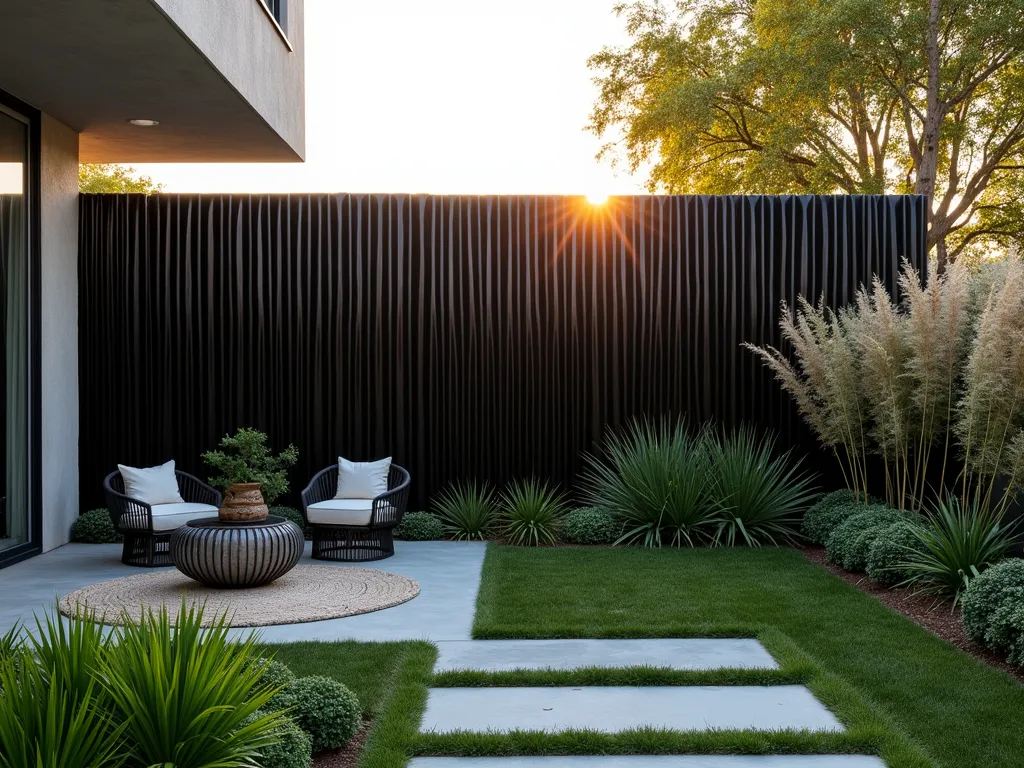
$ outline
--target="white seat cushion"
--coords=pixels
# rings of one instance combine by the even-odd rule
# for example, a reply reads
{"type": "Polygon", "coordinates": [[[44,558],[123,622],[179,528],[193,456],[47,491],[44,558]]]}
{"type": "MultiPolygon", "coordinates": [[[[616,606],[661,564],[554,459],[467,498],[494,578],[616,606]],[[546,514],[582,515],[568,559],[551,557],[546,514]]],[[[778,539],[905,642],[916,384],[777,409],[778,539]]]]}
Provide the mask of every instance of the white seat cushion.
{"type": "Polygon", "coordinates": [[[330,499],[307,506],[307,519],[312,524],[364,526],[369,524],[372,513],[373,500],[369,499],[330,499]]]}
{"type": "Polygon", "coordinates": [[[154,531],[166,531],[173,530],[192,520],[218,516],[218,508],[211,505],[196,503],[183,502],[177,503],[152,505],[153,527],[154,531]]]}

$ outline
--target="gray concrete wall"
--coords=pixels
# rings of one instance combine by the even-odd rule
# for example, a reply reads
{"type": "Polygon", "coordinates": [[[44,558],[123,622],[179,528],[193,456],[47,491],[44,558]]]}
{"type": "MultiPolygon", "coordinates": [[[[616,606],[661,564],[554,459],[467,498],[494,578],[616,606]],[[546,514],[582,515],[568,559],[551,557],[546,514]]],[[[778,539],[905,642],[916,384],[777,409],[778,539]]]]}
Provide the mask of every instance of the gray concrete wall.
{"type": "Polygon", "coordinates": [[[68,543],[70,526],[78,514],[79,435],[77,269],[79,136],[75,131],[44,113],[41,122],[41,271],[41,435],[43,551],[68,543]]]}
{"type": "Polygon", "coordinates": [[[305,149],[304,29],[303,0],[287,0],[286,36],[291,51],[260,0],[151,0],[168,16],[225,78],[259,113],[268,124],[304,159],[305,149]]]}

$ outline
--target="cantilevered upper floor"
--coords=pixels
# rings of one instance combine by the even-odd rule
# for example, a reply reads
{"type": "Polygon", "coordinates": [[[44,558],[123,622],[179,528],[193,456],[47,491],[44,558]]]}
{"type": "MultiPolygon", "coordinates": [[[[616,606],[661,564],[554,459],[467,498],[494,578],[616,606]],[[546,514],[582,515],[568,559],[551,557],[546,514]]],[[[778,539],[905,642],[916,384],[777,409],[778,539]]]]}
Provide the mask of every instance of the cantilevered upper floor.
{"type": "Polygon", "coordinates": [[[304,154],[304,95],[303,0],[0,0],[0,87],[79,132],[81,162],[231,162],[302,161],[304,154]],[[132,120],[155,121],[159,124],[141,129],[132,120]]]}

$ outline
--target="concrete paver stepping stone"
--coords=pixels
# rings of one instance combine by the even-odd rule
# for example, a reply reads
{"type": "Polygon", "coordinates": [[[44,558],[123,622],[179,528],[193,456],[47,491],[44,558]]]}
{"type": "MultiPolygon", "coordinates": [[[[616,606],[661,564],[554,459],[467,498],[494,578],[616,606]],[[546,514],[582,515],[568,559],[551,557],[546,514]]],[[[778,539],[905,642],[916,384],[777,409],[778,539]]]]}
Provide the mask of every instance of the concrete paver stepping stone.
{"type": "Polygon", "coordinates": [[[421,729],[426,732],[534,730],[552,732],[574,729],[584,729],[613,733],[633,728],[650,727],[678,730],[735,729],[773,730],[780,729],[804,729],[820,731],[843,731],[842,725],[803,685],[778,686],[542,687],[437,688],[430,691],[421,729]]]}
{"type": "Polygon", "coordinates": [[[776,669],[777,664],[765,648],[755,639],[701,638],[677,639],[568,639],[546,640],[474,640],[437,643],[439,654],[435,672],[464,669],[493,672],[520,669],[543,669],[566,670],[584,667],[625,667],[638,666],[663,667],[681,670],[696,670],[730,668],[757,669],[776,669]]]}
{"type": "Polygon", "coordinates": [[[722,756],[681,755],[677,756],[611,756],[547,757],[504,757],[492,758],[470,757],[426,757],[416,758],[411,761],[409,768],[557,768],[648,768],[885,768],[885,764],[878,757],[855,755],[832,755],[722,756]]]}

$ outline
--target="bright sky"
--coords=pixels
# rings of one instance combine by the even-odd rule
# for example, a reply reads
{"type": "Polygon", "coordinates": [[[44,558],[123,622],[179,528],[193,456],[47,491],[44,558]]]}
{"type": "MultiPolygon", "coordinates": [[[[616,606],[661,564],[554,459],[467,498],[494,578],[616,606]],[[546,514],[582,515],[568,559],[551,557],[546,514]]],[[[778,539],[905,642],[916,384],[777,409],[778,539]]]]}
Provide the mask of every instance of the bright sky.
{"type": "Polygon", "coordinates": [[[643,180],[594,160],[601,141],[583,130],[596,94],[585,60],[604,45],[626,42],[622,21],[611,12],[616,0],[518,0],[512,4],[474,0],[305,0],[307,153],[305,164],[137,164],[137,170],[166,185],[166,191],[243,192],[363,192],[632,194],[643,192],[643,180]]]}

